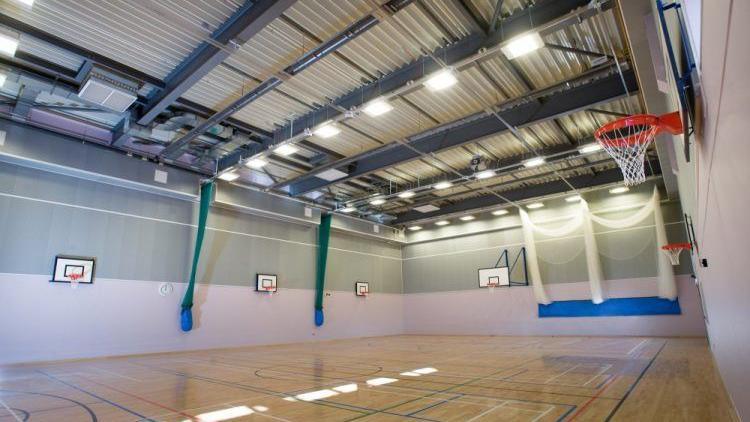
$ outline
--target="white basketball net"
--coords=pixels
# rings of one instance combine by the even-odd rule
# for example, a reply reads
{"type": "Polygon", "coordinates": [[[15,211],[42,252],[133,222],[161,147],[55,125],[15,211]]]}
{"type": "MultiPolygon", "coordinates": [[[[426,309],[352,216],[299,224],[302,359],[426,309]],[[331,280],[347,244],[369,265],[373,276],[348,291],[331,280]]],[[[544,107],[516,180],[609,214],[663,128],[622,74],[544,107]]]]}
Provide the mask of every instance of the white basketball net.
{"type": "Polygon", "coordinates": [[[662,249],[663,252],[669,257],[670,261],[673,266],[679,265],[679,259],[680,255],[683,250],[683,248],[674,248],[672,249],[662,249]]]}
{"type": "Polygon", "coordinates": [[[628,126],[600,134],[596,139],[616,162],[622,171],[625,185],[630,186],[636,185],[644,182],[646,178],[644,166],[646,153],[654,138],[658,130],[658,126],[654,125],[637,125],[633,126],[628,126]]]}

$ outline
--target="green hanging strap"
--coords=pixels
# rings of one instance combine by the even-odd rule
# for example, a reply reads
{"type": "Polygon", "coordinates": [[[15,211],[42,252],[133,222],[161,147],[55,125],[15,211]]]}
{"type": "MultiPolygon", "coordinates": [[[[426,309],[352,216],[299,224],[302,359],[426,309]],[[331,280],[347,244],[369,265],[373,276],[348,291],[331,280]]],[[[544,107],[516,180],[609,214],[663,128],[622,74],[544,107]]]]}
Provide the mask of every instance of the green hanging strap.
{"type": "Polygon", "coordinates": [[[315,325],[319,327],[323,325],[324,321],[323,306],[323,301],[328,250],[332,216],[331,214],[323,214],[321,218],[319,229],[318,250],[318,257],[316,277],[315,317],[315,325]]]}
{"type": "Polygon", "coordinates": [[[214,185],[212,181],[201,186],[201,195],[200,202],[199,219],[195,246],[190,277],[189,283],[182,302],[181,309],[181,327],[183,331],[187,332],[191,330],[193,326],[192,313],[194,290],[195,281],[198,264],[205,231],[206,222],[209,211],[212,195],[214,185]]]}

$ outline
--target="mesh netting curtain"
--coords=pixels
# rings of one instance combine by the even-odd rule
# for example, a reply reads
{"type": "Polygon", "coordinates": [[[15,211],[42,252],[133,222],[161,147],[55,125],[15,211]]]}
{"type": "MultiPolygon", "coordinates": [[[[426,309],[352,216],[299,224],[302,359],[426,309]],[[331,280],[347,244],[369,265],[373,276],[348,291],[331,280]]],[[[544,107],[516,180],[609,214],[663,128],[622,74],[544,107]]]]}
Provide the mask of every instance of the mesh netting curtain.
{"type": "Polygon", "coordinates": [[[527,251],[527,264],[531,280],[532,288],[537,302],[541,304],[551,303],[544,288],[539,268],[534,231],[550,237],[561,237],[569,235],[582,227],[585,247],[586,261],[592,301],[597,304],[604,301],[605,295],[602,286],[603,274],[599,257],[599,252],[593,228],[593,222],[612,229],[623,229],[631,227],[641,222],[653,213],[656,235],[658,280],[657,284],[659,297],[674,300],[677,296],[677,291],[671,264],[667,255],[661,252],[660,246],[667,244],[666,231],[660,206],[660,197],[656,186],[650,200],[640,209],[631,216],[616,220],[603,218],[592,214],[589,210],[588,204],[583,199],[580,203],[579,213],[571,217],[569,221],[557,228],[552,229],[539,226],[533,223],[525,211],[520,210],[524,240],[527,251]]]}

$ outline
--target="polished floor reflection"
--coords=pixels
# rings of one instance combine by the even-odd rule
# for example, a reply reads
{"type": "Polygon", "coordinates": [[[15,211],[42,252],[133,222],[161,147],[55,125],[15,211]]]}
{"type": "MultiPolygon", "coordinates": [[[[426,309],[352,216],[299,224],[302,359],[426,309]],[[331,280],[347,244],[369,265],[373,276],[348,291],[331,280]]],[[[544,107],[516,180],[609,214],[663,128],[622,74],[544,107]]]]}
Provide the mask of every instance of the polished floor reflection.
{"type": "Polygon", "coordinates": [[[678,420],[719,421],[735,420],[704,339],[550,337],[414,336],[397,336],[283,345],[14,366],[0,367],[0,421],[247,421],[398,421],[405,420],[440,421],[678,420]]]}

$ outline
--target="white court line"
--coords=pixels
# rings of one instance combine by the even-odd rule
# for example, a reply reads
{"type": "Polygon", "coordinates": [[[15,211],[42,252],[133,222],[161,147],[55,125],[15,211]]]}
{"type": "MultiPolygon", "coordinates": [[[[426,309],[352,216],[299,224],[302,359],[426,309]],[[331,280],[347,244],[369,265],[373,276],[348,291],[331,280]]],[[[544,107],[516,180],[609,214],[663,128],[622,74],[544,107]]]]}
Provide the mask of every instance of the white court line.
{"type": "Polygon", "coordinates": [[[554,409],[555,409],[555,406],[550,406],[547,410],[542,413],[532,420],[531,422],[535,422],[545,416],[554,409]]]}
{"type": "Polygon", "coordinates": [[[605,372],[609,370],[613,366],[610,364],[606,364],[608,365],[602,365],[602,369],[596,374],[591,377],[586,383],[582,384],[582,386],[585,386],[590,383],[605,372]]]}
{"type": "Polygon", "coordinates": [[[547,384],[553,380],[558,378],[566,374],[576,368],[580,366],[580,364],[577,364],[575,365],[561,373],[550,378],[546,380],[543,384],[547,384]]]}
{"type": "Polygon", "coordinates": [[[17,422],[22,422],[24,421],[20,418],[18,416],[4,401],[0,400],[0,405],[1,405],[15,418],[17,422]]]}
{"type": "Polygon", "coordinates": [[[627,354],[628,356],[631,355],[646,342],[648,341],[648,339],[644,339],[630,350],[627,354]]]}
{"type": "Polygon", "coordinates": [[[467,420],[466,422],[471,422],[476,420],[504,406],[509,403],[510,403],[510,401],[506,401],[502,403],[491,408],[486,411],[479,414],[472,418],[467,420]]]}

